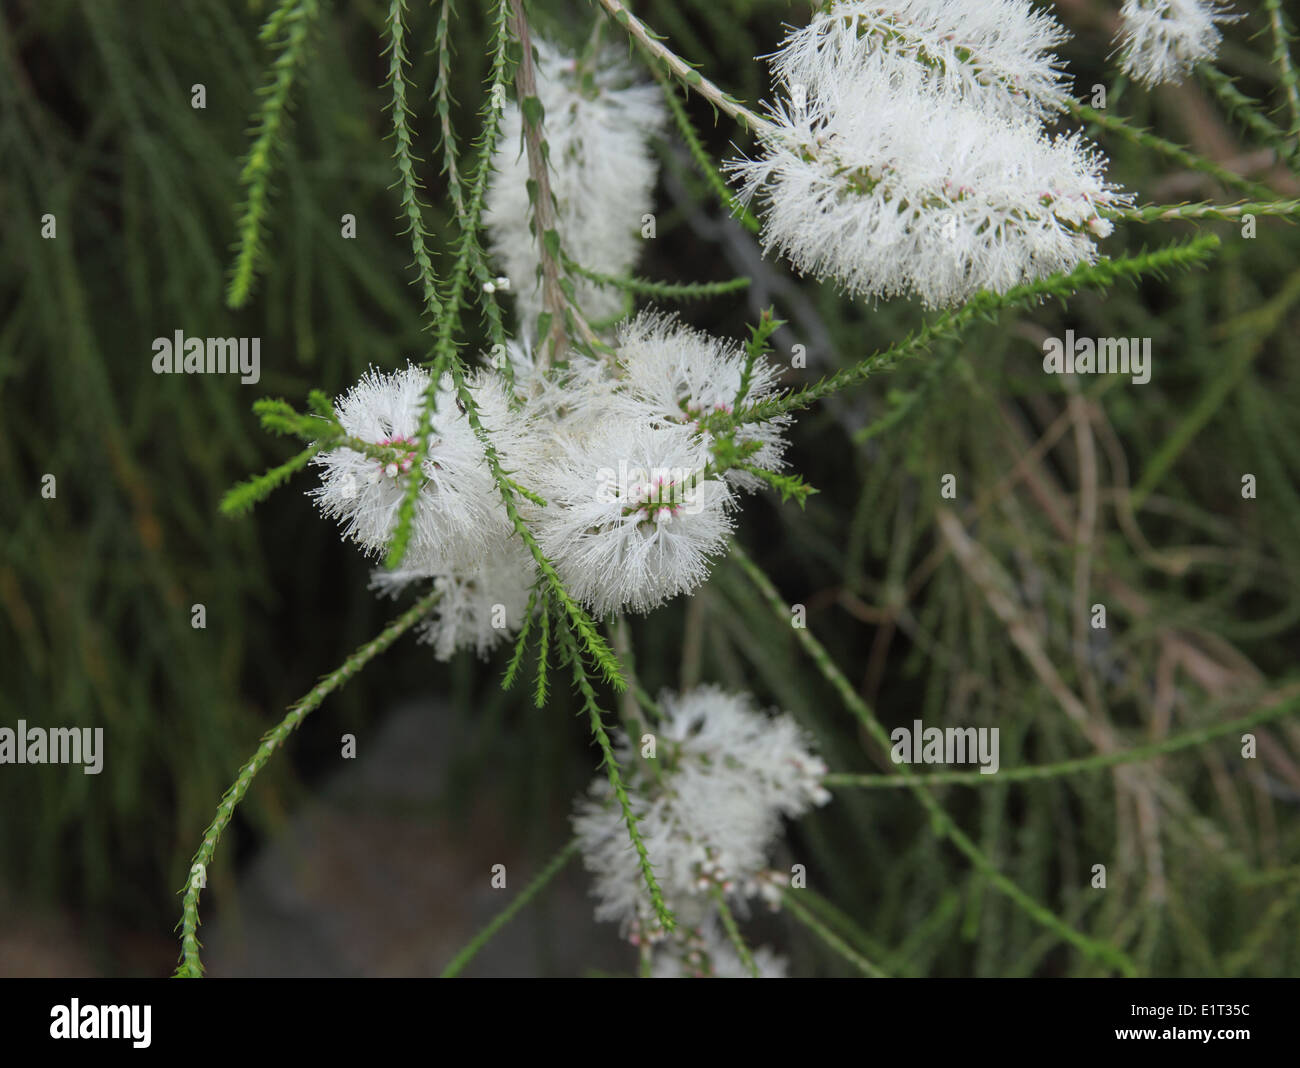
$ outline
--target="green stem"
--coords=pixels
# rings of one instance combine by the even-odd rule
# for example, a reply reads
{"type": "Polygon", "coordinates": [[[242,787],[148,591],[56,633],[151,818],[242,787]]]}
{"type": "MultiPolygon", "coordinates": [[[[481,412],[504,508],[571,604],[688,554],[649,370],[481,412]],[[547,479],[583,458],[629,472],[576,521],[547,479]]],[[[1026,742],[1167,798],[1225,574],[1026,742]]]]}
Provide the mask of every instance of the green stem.
{"type": "Polygon", "coordinates": [[[282,464],[268,470],[260,475],[234,485],[223,496],[218,509],[223,515],[234,516],[246,514],[299,471],[306,467],[313,457],[325,449],[325,445],[310,445],[282,464]]]}
{"type": "Polygon", "coordinates": [[[412,116],[407,101],[407,88],[404,71],[408,65],[403,18],[406,5],[405,0],[390,0],[387,24],[390,57],[389,82],[392,92],[393,129],[395,142],[395,158],[400,180],[402,208],[411,242],[413,257],[426,315],[431,323],[437,322],[444,312],[438,295],[436,278],[426,242],[428,234],[423,221],[423,205],[419,197],[421,183],[415,172],[415,157],[412,150],[412,116]]]}
{"type": "MultiPolygon", "coordinates": [[[[1071,927],[1034,899],[1000,871],[986,855],[957,825],[908,766],[901,765],[900,774],[930,815],[933,828],[961,851],[987,879],[1035,921],[1091,958],[1130,976],[1137,975],[1136,965],[1121,949],[1106,942],[1094,939],[1071,927]]],[[[889,733],[836,666],[825,649],[806,626],[795,628],[796,637],[822,674],[838,693],[845,705],[856,717],[871,737],[887,751],[891,745],[889,733]]],[[[789,620],[788,609],[767,577],[738,545],[732,544],[731,553],[776,615],[786,624],[789,620]]]]}
{"type": "Polygon", "coordinates": [[[1151,132],[1131,125],[1120,118],[1087,106],[1067,96],[1057,98],[1063,107],[1075,118],[1121,136],[1141,147],[1157,152],[1179,165],[1211,175],[1227,187],[1239,189],[1258,200],[1271,200],[1275,195],[1265,186],[1228,169],[1175,143],[1159,137],[1151,132]]]}
{"type": "Polygon", "coordinates": [[[869,959],[888,957],[888,952],[864,931],[859,925],[828,899],[805,886],[798,890],[799,900],[815,917],[845,940],[846,944],[855,947],[869,959]]]}
{"type": "Polygon", "coordinates": [[[604,274],[581,266],[566,256],[565,263],[568,270],[600,286],[617,288],[632,293],[660,299],[695,299],[712,297],[742,290],[751,284],[751,279],[744,277],[715,282],[675,283],[658,282],[636,277],[621,277],[604,274]]]}
{"type": "Polygon", "coordinates": [[[729,212],[752,234],[758,234],[762,226],[757,218],[735,195],[727,185],[718,168],[706,152],[682,103],[678,98],[672,83],[659,67],[651,67],[652,71],[661,88],[664,97],[687,149],[706,182],[729,212]]]}
{"type": "Polygon", "coordinates": [[[492,474],[513,529],[530,552],[544,581],[588,652],[599,666],[604,680],[620,694],[627,686],[618,659],[598,631],[594,622],[582,606],[575,601],[563,584],[554,566],[542,551],[532,531],[519,511],[515,489],[481,420],[472,394],[466,386],[463,370],[457,362],[452,369],[453,381],[467,420],[482,446],[485,460],[492,474]]]}
{"type": "Polygon", "coordinates": [[[265,98],[255,118],[255,137],[239,177],[240,184],[247,192],[237,227],[236,255],[227,292],[227,305],[232,308],[241,308],[249,297],[263,253],[263,231],[270,198],[270,175],[288,113],[290,95],[296,78],[305,60],[310,31],[320,12],[319,0],[282,0],[269,17],[260,35],[262,40],[270,42],[287,28],[287,35],[278,56],[271,65],[271,79],[265,91],[265,98]]]}
{"type": "Polygon", "coordinates": [[[460,951],[441,973],[440,978],[456,978],[484,946],[519,912],[548,885],[578,852],[579,845],[576,839],[571,841],[548,862],[537,876],[460,951]]]}
{"type": "Polygon", "coordinates": [[[1202,393],[1151,458],[1129,496],[1130,507],[1138,510],[1176,462],[1188,445],[1215,416],[1223,404],[1244,378],[1262,349],[1265,340],[1280,326],[1293,303],[1300,298],[1300,272],[1295,272],[1287,281],[1279,293],[1250,316],[1255,321],[1249,336],[1239,338],[1216,376],[1207,383],[1202,393]]]}
{"type": "Polygon", "coordinates": [[[1266,10],[1268,14],[1274,47],[1274,59],[1278,67],[1280,80],[1285,94],[1291,119],[1290,136],[1295,137],[1300,136],[1300,84],[1294,64],[1290,55],[1288,43],[1290,36],[1284,21],[1280,0],[1264,0],[1266,10]]]}
{"type": "Polygon", "coordinates": [[[198,979],[203,973],[197,930],[199,925],[198,904],[201,890],[218,841],[232,819],[234,810],[244,797],[256,776],[304,719],[321,704],[328,695],[341,687],[426,615],[441,595],[435,591],[424,596],[373,639],[352,653],[337,670],[324,678],[294,705],[280,723],[266,734],[254,754],[240,770],[234,782],[224,795],[215,817],[207,829],[190,868],[191,877],[184,891],[182,921],[182,960],[173,977],[198,979]]]}
{"type": "Polygon", "coordinates": [[[798,898],[800,891],[787,889],[783,896],[783,901],[797,919],[812,931],[831,949],[850,963],[865,975],[874,978],[888,978],[887,974],[852,948],[810,912],[798,898]]]}
{"type": "Polygon", "coordinates": [[[1246,202],[1235,204],[1214,204],[1208,203],[1173,205],[1144,205],[1133,208],[1115,210],[1107,213],[1110,217],[1142,223],[1212,219],[1230,221],[1240,220],[1244,215],[1286,216],[1300,214],[1300,200],[1274,200],[1258,202],[1246,202]]]}
{"type": "Polygon", "coordinates": [[[766,420],[796,409],[807,407],[816,401],[931,349],[939,339],[953,338],[980,319],[994,319],[999,312],[1012,308],[1036,306],[1049,297],[1064,297],[1081,288],[1106,289],[1120,281],[1163,272],[1174,267],[1191,265],[1207,259],[1222,243],[1216,235],[1205,234],[1185,244],[1177,244],[1136,256],[1085,264],[1066,274],[1057,274],[998,293],[982,290],[959,308],[946,311],[897,344],[838,371],[808,387],[777,396],[735,412],[734,424],[766,420]]]}
{"type": "Polygon", "coordinates": [[[453,102],[450,86],[450,74],[451,58],[449,23],[455,13],[452,0],[443,0],[435,33],[435,38],[438,58],[434,97],[435,107],[439,117],[439,132],[444,156],[444,170],[457,217],[464,226],[465,220],[465,208],[461,177],[459,171],[455,135],[450,113],[453,102]]]}
{"type": "Polygon", "coordinates": [[[651,865],[643,839],[637,826],[639,819],[633,811],[623,782],[619,765],[603,723],[602,713],[581,660],[581,653],[571,631],[562,628],[558,634],[573,669],[574,680],[589,716],[593,734],[602,753],[602,765],[605,769],[610,785],[621,811],[629,838],[637,855],[639,866],[657,918],[664,931],[671,932],[677,928],[676,920],[664,899],[651,865]]]}
{"type": "Polygon", "coordinates": [[[1233,119],[1241,124],[1262,143],[1274,149],[1280,158],[1292,166],[1300,161],[1300,146],[1293,140],[1289,141],[1286,132],[1267,118],[1260,102],[1244,94],[1237,89],[1231,78],[1210,64],[1203,64],[1200,71],[1202,77],[1233,119]]]}
{"type": "Polygon", "coordinates": [[[743,966],[749,973],[751,977],[759,978],[760,974],[758,966],[753,957],[739,930],[734,917],[725,899],[721,886],[713,885],[712,892],[719,915],[728,937],[736,951],[743,966]]]}
{"type": "MultiPolygon", "coordinates": [[[[471,270],[482,280],[487,274],[477,237],[494,147],[500,124],[500,111],[489,98],[484,110],[484,122],[473,184],[462,228],[446,306],[428,304],[428,293],[433,284],[432,272],[419,271],[426,290],[425,312],[429,317],[428,327],[436,330],[434,357],[416,436],[416,455],[425,455],[442,375],[461,366],[452,340],[460,321],[460,308],[471,270]]],[[[390,569],[399,566],[409,544],[421,482],[419,464],[408,474],[394,532],[385,563],[390,569]]],[[[394,56],[394,123],[400,150],[406,120],[404,84],[401,79],[402,62],[397,61],[404,40],[401,19],[404,0],[392,0],[390,31],[394,56]],[[402,84],[399,104],[398,84],[402,84]]],[[[416,196],[418,189],[414,175],[404,165],[399,150],[398,163],[417,266],[424,248],[422,209],[416,196]]],[[[507,61],[506,0],[498,0],[493,75],[494,84],[503,86],[507,61]]],[[[499,311],[490,299],[485,303],[493,336],[501,336],[499,311]]]]}
{"type": "MultiPolygon", "coordinates": [[[[1073,774],[1104,770],[1119,765],[1143,762],[1185,749],[1197,747],[1217,738],[1233,734],[1286,716],[1300,706],[1300,693],[1287,697],[1274,706],[1260,709],[1236,719],[1186,732],[1159,742],[1126,750],[1048,764],[1001,770],[994,774],[976,772],[942,772],[918,776],[916,780],[927,785],[981,785],[1025,781],[1040,781],[1073,774]]],[[[886,774],[868,775],[835,773],[826,776],[822,783],[828,787],[897,788],[911,785],[903,776],[886,774]]]]}

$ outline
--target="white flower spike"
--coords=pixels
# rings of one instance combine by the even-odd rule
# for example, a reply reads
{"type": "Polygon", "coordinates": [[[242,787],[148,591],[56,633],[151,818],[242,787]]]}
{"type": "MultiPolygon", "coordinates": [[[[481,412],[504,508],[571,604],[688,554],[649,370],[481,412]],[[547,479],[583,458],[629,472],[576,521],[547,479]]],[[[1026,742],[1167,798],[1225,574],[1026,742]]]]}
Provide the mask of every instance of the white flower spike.
{"type": "MultiPolygon", "coordinates": [[[[821,782],[827,768],[810,750],[802,731],[788,714],[771,717],[755,709],[751,698],[706,685],[681,696],[666,694],[661,697],[662,720],[656,724],[658,778],[639,769],[639,755],[625,736],[618,740],[618,757],[628,772],[630,802],[665,899],[686,932],[707,922],[713,910],[715,886],[738,905],[750,900],[780,901],[776,888],[782,877],[766,870],[767,856],[780,832],[782,817],[797,817],[831,799],[821,782]]],[[[587,868],[595,875],[596,919],[618,922],[625,936],[635,944],[664,940],[609,784],[602,775],[577,806],[574,824],[587,868]]]]}
{"type": "Polygon", "coordinates": [[[929,90],[967,99],[978,96],[984,109],[1000,114],[1043,113],[1060,110],[1059,96],[1067,90],[1060,60],[1052,52],[1070,36],[1051,14],[1034,8],[1027,0],[852,0],[830,4],[804,28],[791,32],[774,58],[773,72],[787,87],[803,86],[807,95],[825,96],[845,74],[882,79],[908,66],[925,78],[929,90]]]}
{"type": "Polygon", "coordinates": [[[1063,36],[1058,26],[1023,3],[896,2],[841,4],[788,38],[773,64],[781,97],[771,109],[772,127],[763,137],[763,156],[729,163],[743,201],[761,203],[764,251],[779,251],[801,272],[834,281],[851,294],[873,299],[915,294],[929,306],[947,306],[967,299],[980,289],[1005,290],[1096,259],[1095,239],[1113,230],[1104,209],[1129,201],[1104,178],[1104,158],[1078,134],[1049,136],[1043,120],[1060,96],[1055,60],[1046,50],[1063,36]],[[1028,49],[1018,66],[1013,41],[1028,49]]]}
{"type": "MultiPolygon", "coordinates": [[[[608,403],[610,410],[626,414],[628,418],[694,427],[708,445],[712,439],[702,424],[713,413],[733,414],[745,375],[746,355],[741,347],[679,324],[675,316],[645,313],[621,326],[616,343],[617,388],[608,403]]],[[[744,462],[760,469],[778,471],[784,467],[785,431],[791,420],[787,415],[770,420],[744,424],[735,430],[736,445],[755,447],[744,462]]],[[[778,368],[760,356],[752,365],[742,404],[747,405],[771,398],[777,391],[778,368]]],[[[756,490],[763,481],[747,471],[733,468],[725,472],[727,480],[738,488],[756,490]]]]}
{"type": "Polygon", "coordinates": [[[534,561],[520,542],[516,539],[501,542],[476,567],[462,571],[429,572],[406,568],[395,570],[377,569],[372,573],[370,588],[383,595],[395,597],[412,584],[429,582],[440,595],[428,619],[420,628],[421,640],[433,646],[436,658],[444,663],[463,650],[473,650],[481,659],[518,632],[523,623],[536,573],[534,561]]]}
{"type": "MultiPolygon", "coordinates": [[[[642,245],[642,216],[651,211],[657,164],[648,147],[649,136],[663,126],[666,116],[657,86],[632,84],[633,70],[615,50],[604,52],[586,66],[536,37],[538,96],[544,108],[543,128],[549,147],[552,190],[557,202],[557,224],[565,252],[584,268],[603,274],[626,275],[634,266],[642,245]]],[[[532,334],[543,305],[538,275],[539,257],[537,241],[530,229],[531,211],[528,195],[528,162],[521,147],[522,115],[516,102],[507,106],[493,162],[494,175],[484,214],[492,254],[509,280],[526,336],[532,334]]],[[[580,279],[575,286],[576,304],[590,320],[615,316],[622,307],[621,293],[580,279]]]]}
{"type": "Polygon", "coordinates": [[[315,456],[312,462],[321,468],[321,485],[311,493],[322,513],[341,522],[344,534],[373,556],[385,551],[395,530],[407,474],[418,461],[424,483],[417,502],[407,567],[431,571],[474,564],[508,528],[503,507],[478,440],[458,405],[449,376],[439,385],[425,457],[416,457],[420,415],[430,377],[425,370],[410,366],[404,370],[385,375],[372,369],[336,404],[335,414],[346,433],[368,444],[399,450],[399,459],[385,462],[348,447],[335,448],[315,456]]]}
{"type": "Polygon", "coordinates": [[[1147,86],[1180,81],[1199,64],[1214,59],[1222,38],[1219,25],[1239,19],[1226,5],[1215,0],[1125,0],[1121,13],[1119,37],[1122,70],[1137,81],[1147,86]]]}
{"type": "Polygon", "coordinates": [[[553,562],[566,587],[600,619],[620,609],[645,613],[677,595],[691,592],[707,578],[713,557],[722,554],[732,529],[730,488],[723,479],[708,476],[709,450],[690,426],[664,425],[612,416],[597,422],[587,433],[559,442],[559,453],[529,472],[531,487],[549,503],[545,508],[529,508],[528,514],[543,553],[553,562]]]}

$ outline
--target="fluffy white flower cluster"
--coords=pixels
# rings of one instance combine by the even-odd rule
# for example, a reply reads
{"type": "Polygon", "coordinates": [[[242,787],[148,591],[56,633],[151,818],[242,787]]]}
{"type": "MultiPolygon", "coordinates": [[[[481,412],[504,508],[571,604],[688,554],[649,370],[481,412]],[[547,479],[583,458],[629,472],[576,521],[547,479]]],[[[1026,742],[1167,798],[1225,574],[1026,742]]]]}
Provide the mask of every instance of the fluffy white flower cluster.
{"type": "MultiPolygon", "coordinates": [[[[745,382],[745,401],[768,399],[776,389],[776,368],[760,357],[751,364],[740,347],[692,330],[670,317],[647,312],[621,327],[611,361],[575,357],[564,371],[544,371],[521,348],[511,350],[510,377],[500,368],[477,372],[466,385],[505,472],[546,504],[518,498],[519,512],[567,588],[599,618],[620,610],[645,612],[703,583],[731,533],[739,492],[759,484],[753,472],[719,463],[714,414],[731,412],[745,382]]],[[[395,531],[408,474],[418,462],[421,480],[408,552],[402,570],[375,573],[372,586],[393,595],[413,582],[432,580],[442,595],[424,633],[443,660],[465,647],[484,655],[520,628],[536,577],[535,562],[509,518],[482,444],[447,377],[438,387],[424,457],[416,455],[421,410],[430,382],[426,371],[412,366],[391,375],[370,372],[335,405],[338,422],[359,447],[338,446],[313,458],[323,473],[314,497],[321,511],[372,556],[385,552],[395,531]],[[360,450],[360,443],[397,451],[379,459],[360,450]]],[[[729,430],[732,451],[753,469],[778,470],[783,464],[785,418],[729,430]]]]}
{"type": "MultiPolygon", "coordinates": [[[[418,462],[422,483],[414,511],[411,540],[404,567],[396,571],[376,571],[371,588],[394,595],[413,582],[431,580],[442,593],[434,615],[421,629],[441,660],[460,648],[475,648],[482,656],[520,626],[535,575],[533,560],[516,539],[480,442],[458,401],[449,375],[437,387],[424,457],[416,456],[421,412],[431,378],[425,370],[410,366],[390,375],[371,370],[335,404],[335,415],[346,434],[367,445],[396,450],[396,458],[377,459],[356,448],[340,447],[319,454],[312,460],[321,470],[321,483],[311,494],[323,514],[340,522],[344,535],[373,557],[384,553],[397,526],[407,475],[418,462]]],[[[510,464],[528,444],[526,429],[516,418],[504,378],[482,371],[466,383],[503,462],[510,464]]]]}
{"type": "Polygon", "coordinates": [[[1121,49],[1121,66],[1125,73],[1147,86],[1180,81],[1199,63],[1214,59],[1221,41],[1219,25],[1241,18],[1218,0],[1125,0],[1120,15],[1119,45],[1121,49]]]}
{"type": "Polygon", "coordinates": [[[536,573],[534,561],[521,543],[514,540],[496,544],[478,563],[462,569],[406,567],[391,571],[380,568],[372,572],[371,589],[393,597],[412,584],[432,581],[433,587],[440,595],[430,618],[418,627],[421,639],[433,646],[437,660],[448,661],[461,649],[471,649],[484,658],[500,643],[517,632],[523,623],[536,573]]]}
{"type": "MultiPolygon", "coordinates": [[[[480,557],[494,534],[502,533],[498,515],[493,506],[493,480],[473,431],[461,413],[449,377],[437,389],[432,418],[434,428],[425,457],[417,458],[415,451],[422,404],[430,383],[427,372],[411,366],[388,376],[371,369],[336,405],[335,415],[346,434],[370,445],[396,450],[398,459],[385,463],[351,449],[339,449],[313,458],[324,470],[321,487],[313,492],[323,513],[342,522],[344,535],[373,555],[384,551],[393,532],[406,481],[398,477],[410,471],[418,459],[427,485],[418,503],[411,555],[424,568],[467,566],[480,557]]],[[[491,380],[481,377],[477,394],[491,396],[491,380]]]]}
{"type": "MultiPolygon", "coordinates": [[[[535,38],[538,98],[543,106],[552,190],[557,202],[557,225],[567,254],[588,270],[623,277],[634,266],[641,246],[642,215],[651,211],[657,164],[647,145],[648,136],[663,126],[666,116],[657,86],[632,84],[633,70],[616,51],[604,52],[586,64],[535,38]]],[[[519,319],[530,335],[542,310],[537,238],[531,232],[527,157],[521,146],[523,123],[519,105],[512,102],[506,108],[493,161],[494,176],[483,213],[493,255],[510,281],[510,290],[517,295],[519,319]]],[[[590,319],[616,316],[622,306],[620,292],[577,280],[574,300],[590,319]]]]}
{"type": "Polygon", "coordinates": [[[1051,135],[1045,129],[1063,94],[1061,67],[1051,50],[1067,36],[1061,25],[1023,0],[840,0],[785,40],[771,62],[778,98],[771,108],[772,127],[762,134],[763,157],[728,164],[745,200],[761,204],[765,250],[779,250],[799,271],[834,280],[852,294],[875,298],[914,293],[930,306],[952,305],[985,288],[1000,291],[1096,259],[1094,239],[1112,232],[1103,209],[1128,200],[1104,179],[1104,159],[1079,133],[1051,135]]]}
{"type": "MultiPolygon", "coordinates": [[[[772,397],[777,391],[777,368],[762,358],[751,364],[748,382],[744,381],[746,358],[740,347],[723,345],[707,334],[676,326],[671,316],[646,313],[620,327],[616,374],[623,383],[614,395],[611,412],[632,419],[648,416],[657,423],[692,426],[708,441],[703,422],[714,413],[733,414],[743,386],[745,403],[752,404],[772,397]]],[[[791,418],[785,415],[737,427],[734,443],[747,453],[744,462],[762,470],[777,471],[784,467],[785,433],[791,418]]],[[[739,489],[755,490],[762,481],[742,468],[730,468],[726,473],[727,481],[739,489]]]]}
{"type": "MultiPolygon", "coordinates": [[[[731,904],[742,907],[755,898],[776,906],[788,877],[767,869],[767,856],[781,830],[782,817],[797,817],[831,799],[821,783],[827,768],[810,750],[802,731],[787,713],[772,717],[754,708],[752,698],[705,685],[686,694],[661,696],[662,719],[651,726],[656,738],[655,757],[640,764],[640,746],[624,736],[616,743],[620,762],[627,771],[629,800],[664,899],[680,923],[671,936],[660,928],[616,799],[605,777],[598,778],[577,805],[573,821],[587,868],[593,873],[597,919],[615,921],[633,944],[654,944],[660,974],[692,974],[729,959],[719,952],[715,892],[720,891],[731,904]]],[[[776,972],[776,962],[766,956],[764,961],[776,972]]]]}
{"type": "Polygon", "coordinates": [[[1053,102],[1063,89],[1062,66],[1051,50],[1068,40],[1068,32],[1048,13],[1035,10],[1027,0],[842,0],[829,4],[804,28],[790,34],[773,60],[773,71],[791,88],[803,84],[809,94],[821,96],[833,91],[839,76],[848,73],[884,81],[909,66],[928,76],[931,87],[949,97],[975,99],[987,111],[1014,118],[1025,108],[1041,113],[1058,108],[1053,102]]]}

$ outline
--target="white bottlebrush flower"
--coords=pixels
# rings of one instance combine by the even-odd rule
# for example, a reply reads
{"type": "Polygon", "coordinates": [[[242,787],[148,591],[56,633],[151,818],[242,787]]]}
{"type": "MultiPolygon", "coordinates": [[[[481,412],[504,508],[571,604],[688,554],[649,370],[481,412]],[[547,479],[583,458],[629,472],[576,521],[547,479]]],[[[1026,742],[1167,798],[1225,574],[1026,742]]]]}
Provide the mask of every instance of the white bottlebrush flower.
{"type": "Polygon", "coordinates": [[[964,97],[978,96],[983,109],[1001,114],[1060,110],[1059,97],[1065,91],[1061,64],[1053,52],[1069,35],[1050,13],[1036,9],[1026,0],[852,0],[834,3],[787,37],[773,61],[775,75],[799,95],[824,96],[846,75],[889,79],[905,64],[925,77],[928,89],[964,97]]]}
{"type": "MultiPolygon", "coordinates": [[[[667,944],[655,947],[651,961],[650,976],[654,978],[746,978],[753,977],[717,920],[704,923],[700,929],[685,932],[667,944]]],[[[787,978],[788,961],[764,946],[750,949],[759,978],[787,978]]]]}
{"type": "Polygon", "coordinates": [[[546,507],[529,506],[528,513],[542,551],[553,562],[566,587],[600,618],[623,608],[645,613],[680,593],[690,592],[706,579],[712,558],[723,552],[731,528],[729,487],[721,478],[705,477],[709,449],[688,426],[662,425],[610,416],[596,423],[588,432],[562,437],[553,455],[527,471],[527,485],[548,502],[546,507]]]}
{"type": "MultiPolygon", "coordinates": [[[[678,323],[676,317],[646,312],[621,326],[616,343],[617,391],[608,401],[608,408],[632,418],[648,418],[665,423],[693,426],[706,442],[712,440],[700,421],[714,413],[732,414],[740,391],[747,361],[744,349],[678,323]]],[[[787,415],[770,420],[744,424],[734,431],[737,446],[753,445],[754,450],[743,462],[765,470],[777,471],[783,467],[784,433],[791,420],[787,415]]],[[[742,404],[750,404],[770,398],[777,390],[778,369],[761,355],[753,363],[742,404]]],[[[763,482],[750,473],[733,467],[725,473],[728,480],[740,488],[755,489],[763,482]]]]}
{"type": "Polygon", "coordinates": [[[1146,86],[1181,81],[1197,64],[1214,59],[1221,41],[1219,25],[1240,18],[1217,0],[1126,0],[1122,8],[1118,42],[1121,50],[1121,66],[1125,73],[1146,86]]]}
{"type": "Polygon", "coordinates": [[[545,368],[536,361],[534,351],[528,343],[511,340],[503,351],[494,353],[489,359],[493,367],[510,369],[515,394],[528,427],[523,432],[529,465],[535,466],[543,459],[554,454],[562,438],[580,435],[590,430],[596,421],[608,414],[608,404],[614,385],[607,362],[575,355],[564,368],[545,368]]]}
{"type": "MultiPolygon", "coordinates": [[[[827,767],[810,751],[802,731],[787,713],[773,717],[755,709],[751,698],[706,685],[681,696],[666,694],[661,697],[662,720],[651,726],[656,738],[657,777],[638,765],[640,747],[620,736],[617,750],[627,778],[629,800],[663,896],[685,930],[702,926],[712,913],[715,887],[739,904],[751,899],[779,900],[780,875],[766,870],[767,854],[780,833],[782,817],[796,817],[831,798],[821,783],[827,767]]],[[[576,806],[574,825],[587,868],[593,873],[597,919],[617,922],[633,943],[662,940],[634,850],[630,845],[621,812],[603,775],[576,806]]]]}
{"type": "Polygon", "coordinates": [[[438,660],[448,662],[457,651],[471,649],[484,658],[502,642],[517,634],[524,619],[536,573],[534,561],[518,538],[504,541],[493,547],[475,568],[457,571],[430,572],[415,568],[377,569],[372,575],[370,587],[380,593],[395,596],[409,585],[430,583],[440,595],[429,617],[420,627],[420,639],[432,645],[438,660]]]}
{"type": "Polygon", "coordinates": [[[779,250],[801,272],[832,280],[851,293],[873,299],[914,293],[932,307],[957,303],[983,288],[999,291],[1095,260],[1094,239],[1111,233],[1104,209],[1127,201],[1103,178],[1104,160],[1079,134],[1050,136],[1043,124],[1065,95],[1059,62],[1050,51],[1066,37],[1056,20],[1019,0],[854,0],[836,4],[787,38],[772,62],[778,92],[759,158],[729,163],[744,201],[759,200],[765,251],[779,250]]]}
{"type": "Polygon", "coordinates": [[[852,294],[875,298],[915,293],[929,306],[957,303],[984,288],[999,291],[1095,260],[1094,238],[1108,235],[1113,227],[1099,210],[1125,200],[1103,178],[1103,158],[1078,135],[1049,137],[1032,113],[1004,117],[988,111],[977,100],[928,90],[924,73],[905,65],[889,77],[847,77],[799,107],[787,102],[773,108],[774,130],[764,137],[764,158],[731,162],[745,200],[762,199],[764,249],[781,251],[799,271],[835,281],[852,294]]]}
{"type": "MultiPolygon", "coordinates": [[[[608,51],[584,65],[537,38],[537,92],[544,109],[543,130],[549,146],[550,181],[557,204],[557,226],[565,252],[584,268],[604,274],[626,275],[634,265],[641,247],[642,216],[651,211],[657,166],[648,146],[649,136],[663,126],[666,116],[657,86],[632,84],[633,70],[616,51],[608,51]]],[[[494,174],[484,214],[492,254],[508,278],[526,333],[531,334],[543,306],[537,271],[540,260],[537,242],[530,229],[531,209],[527,193],[528,163],[521,139],[523,123],[518,104],[507,105],[493,162],[494,174]]],[[[590,320],[615,316],[622,306],[622,293],[578,279],[575,289],[576,303],[590,320]]]]}
{"type": "MultiPolygon", "coordinates": [[[[387,463],[345,446],[316,455],[312,462],[321,468],[321,485],[311,493],[323,514],[340,522],[345,536],[356,542],[370,555],[383,553],[395,530],[406,483],[403,477],[419,461],[423,484],[417,501],[407,562],[410,567],[430,571],[472,565],[507,528],[503,507],[479,442],[459,406],[448,376],[438,388],[425,455],[421,461],[416,455],[420,416],[430,376],[421,368],[410,366],[389,375],[371,369],[335,406],[336,417],[347,434],[366,443],[399,450],[399,458],[387,463]]],[[[482,395],[490,402],[494,390],[486,385],[482,395]]]]}
{"type": "MultiPolygon", "coordinates": [[[[467,378],[466,385],[473,400],[478,420],[506,474],[516,473],[530,462],[535,453],[539,437],[553,432],[536,406],[527,404],[520,390],[524,383],[517,381],[513,383],[493,367],[477,371],[467,378]]],[[[500,514],[504,521],[505,512],[501,510],[500,514]]],[[[494,494],[499,492],[494,483],[494,494]]]]}

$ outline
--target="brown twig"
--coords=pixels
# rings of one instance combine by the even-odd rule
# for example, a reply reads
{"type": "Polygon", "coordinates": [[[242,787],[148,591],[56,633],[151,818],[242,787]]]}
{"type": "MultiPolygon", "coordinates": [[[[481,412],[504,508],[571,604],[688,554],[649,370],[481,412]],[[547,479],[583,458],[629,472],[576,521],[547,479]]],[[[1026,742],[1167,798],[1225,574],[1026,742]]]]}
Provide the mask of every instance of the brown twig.
{"type": "Polygon", "coordinates": [[[549,359],[561,359],[568,346],[565,311],[566,303],[560,284],[560,266],[547,243],[547,234],[558,234],[554,197],[544,152],[541,125],[530,113],[529,101],[538,99],[536,77],[530,32],[522,0],[510,0],[514,33],[521,46],[522,56],[515,73],[515,87],[521,113],[530,178],[534,185],[533,220],[537,245],[541,261],[543,307],[551,316],[547,337],[550,342],[550,353],[544,339],[539,339],[539,359],[544,363],[549,359]]]}

